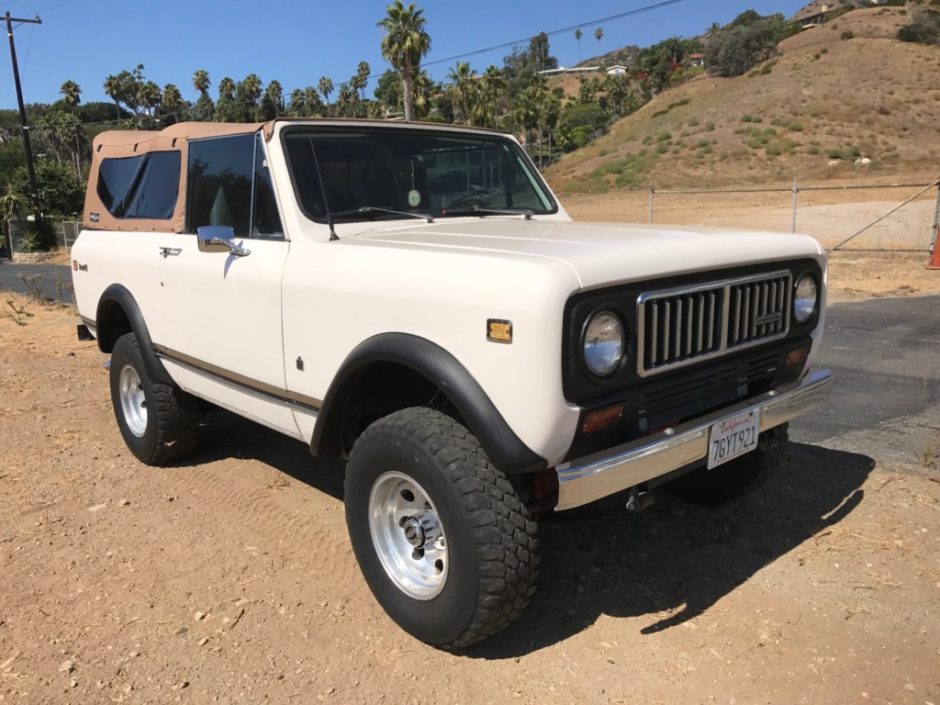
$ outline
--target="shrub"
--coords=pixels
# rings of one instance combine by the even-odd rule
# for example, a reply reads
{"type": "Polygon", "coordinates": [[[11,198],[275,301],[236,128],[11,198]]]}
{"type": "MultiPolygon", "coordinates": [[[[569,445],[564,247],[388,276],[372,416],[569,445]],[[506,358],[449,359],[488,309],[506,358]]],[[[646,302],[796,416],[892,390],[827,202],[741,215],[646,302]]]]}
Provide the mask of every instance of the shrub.
{"type": "Polygon", "coordinates": [[[787,124],[787,129],[794,132],[804,132],[804,126],[801,122],[795,121],[787,124]]]}
{"type": "Polygon", "coordinates": [[[672,138],[672,134],[668,132],[664,132],[659,135],[657,139],[658,142],[666,142],[671,140],[672,138]]]}
{"type": "Polygon", "coordinates": [[[842,40],[849,40],[855,37],[853,30],[846,30],[841,33],[840,38],[842,40]]]}
{"type": "Polygon", "coordinates": [[[701,140],[696,144],[696,148],[699,149],[704,149],[710,147],[711,143],[709,140],[701,140]]]}
{"type": "Polygon", "coordinates": [[[708,122],[705,127],[706,131],[710,132],[715,130],[717,125],[713,122],[708,122]]]}

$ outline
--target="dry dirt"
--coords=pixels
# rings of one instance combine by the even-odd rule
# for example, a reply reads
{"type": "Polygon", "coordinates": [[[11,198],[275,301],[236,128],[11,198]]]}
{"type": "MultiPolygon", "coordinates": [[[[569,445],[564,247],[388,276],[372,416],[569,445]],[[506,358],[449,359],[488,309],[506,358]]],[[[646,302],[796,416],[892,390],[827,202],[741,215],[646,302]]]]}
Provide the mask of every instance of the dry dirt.
{"type": "MultiPolygon", "coordinates": [[[[715,511],[670,504],[640,515],[627,514],[614,498],[575,514],[551,518],[542,527],[543,567],[539,594],[522,620],[490,642],[461,656],[438,652],[406,636],[385,617],[365,587],[350,550],[343,519],[341,465],[314,462],[304,446],[225,413],[209,416],[199,454],[180,467],[157,469],[141,466],[124,447],[112,418],[102,354],[75,339],[72,311],[26,303],[27,315],[0,317],[0,661],[1,703],[511,703],[911,703],[940,703],[940,485],[936,481],[938,448],[925,448],[917,466],[891,465],[861,454],[796,443],[784,471],[748,500],[715,511]]],[[[833,266],[833,277],[864,270],[847,262],[833,266]]],[[[846,277],[847,289],[863,285],[846,277]]]]}

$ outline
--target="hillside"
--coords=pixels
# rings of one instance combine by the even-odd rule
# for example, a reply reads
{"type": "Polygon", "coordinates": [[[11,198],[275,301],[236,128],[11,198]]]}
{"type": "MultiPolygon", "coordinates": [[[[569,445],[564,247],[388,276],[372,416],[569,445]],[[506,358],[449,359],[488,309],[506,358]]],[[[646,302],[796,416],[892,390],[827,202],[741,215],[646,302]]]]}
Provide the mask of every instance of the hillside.
{"type": "Polygon", "coordinates": [[[936,176],[940,171],[940,47],[903,43],[893,38],[907,20],[902,8],[873,8],[854,11],[818,28],[809,29],[780,43],[780,55],[738,78],[700,77],[663,93],[640,110],[614,124],[608,133],[587,147],[571,153],[546,171],[550,182],[563,193],[601,193],[612,189],[687,186],[709,186],[781,182],[797,176],[804,180],[936,176]],[[870,164],[856,164],[862,158],[871,160],[870,164]]]}

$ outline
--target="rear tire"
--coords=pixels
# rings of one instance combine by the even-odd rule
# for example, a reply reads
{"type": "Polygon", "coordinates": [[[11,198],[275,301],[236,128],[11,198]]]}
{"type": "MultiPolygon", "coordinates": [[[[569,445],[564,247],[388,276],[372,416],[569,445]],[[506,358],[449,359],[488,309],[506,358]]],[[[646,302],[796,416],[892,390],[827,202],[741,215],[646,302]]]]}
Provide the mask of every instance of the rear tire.
{"type": "Polygon", "coordinates": [[[492,466],[478,441],[466,428],[441,412],[425,408],[410,408],[394,413],[373,423],[356,441],[347,466],[345,485],[346,518],[353,549],[371,591],[390,617],[406,631],[426,643],[449,650],[465,648],[502,630],[523,612],[535,590],[539,562],[537,527],[505,475],[492,466]]]}
{"type": "Polygon", "coordinates": [[[754,491],[763,485],[782,464],[788,442],[788,423],[763,432],[760,436],[757,449],[724,465],[712,469],[700,468],[678,478],[662,486],[665,491],[691,504],[715,506],[730,502],[754,491]]]}
{"type": "Polygon", "coordinates": [[[163,465],[179,459],[193,451],[198,443],[199,422],[201,418],[199,400],[175,386],[155,382],[148,377],[136,337],[132,332],[120,337],[113,346],[110,370],[110,384],[112,403],[119,428],[127,446],[138,459],[148,465],[163,465]]]}

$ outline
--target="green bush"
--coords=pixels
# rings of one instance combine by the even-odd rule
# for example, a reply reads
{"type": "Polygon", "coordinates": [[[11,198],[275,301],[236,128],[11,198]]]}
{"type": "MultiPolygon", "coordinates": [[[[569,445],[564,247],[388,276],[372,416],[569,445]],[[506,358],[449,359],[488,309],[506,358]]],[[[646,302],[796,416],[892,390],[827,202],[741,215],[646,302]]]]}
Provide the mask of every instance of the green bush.
{"type": "Polygon", "coordinates": [[[849,40],[854,38],[855,36],[853,31],[851,30],[847,30],[842,32],[840,36],[841,40],[849,40]]]}
{"type": "Polygon", "coordinates": [[[804,126],[801,122],[795,121],[787,124],[787,129],[794,132],[804,132],[804,126]]]}

